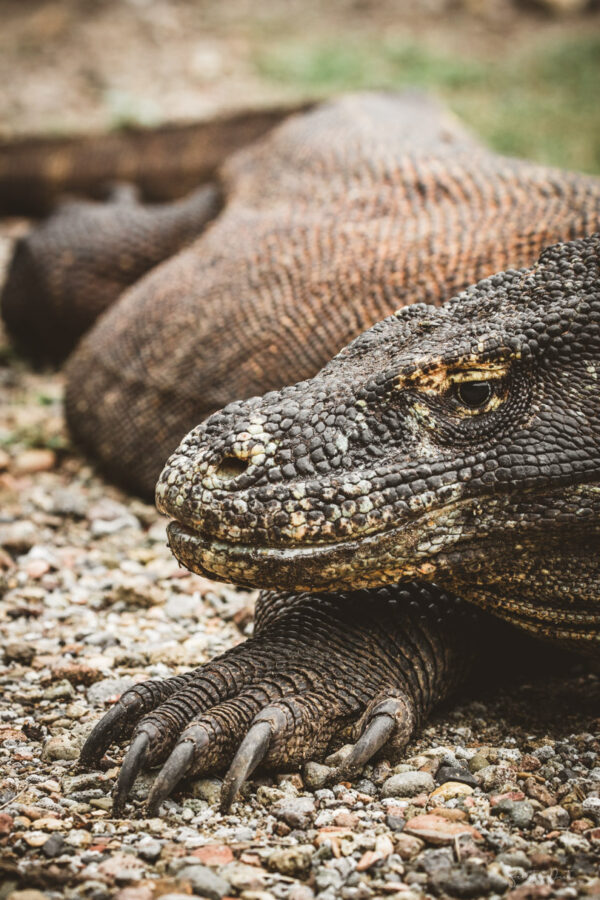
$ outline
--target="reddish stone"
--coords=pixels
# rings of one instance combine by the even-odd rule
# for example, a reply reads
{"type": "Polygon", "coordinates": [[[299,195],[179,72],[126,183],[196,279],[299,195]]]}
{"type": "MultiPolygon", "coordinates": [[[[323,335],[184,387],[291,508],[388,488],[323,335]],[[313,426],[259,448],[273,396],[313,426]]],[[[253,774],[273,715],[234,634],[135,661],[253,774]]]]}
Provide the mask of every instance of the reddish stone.
{"type": "Polygon", "coordinates": [[[395,836],[395,850],[402,859],[407,860],[411,859],[419,853],[423,848],[425,846],[423,841],[416,837],[403,832],[395,836]]]}
{"type": "Polygon", "coordinates": [[[468,820],[467,813],[463,810],[456,808],[448,808],[443,807],[437,808],[435,814],[451,821],[464,821],[468,820]]]}
{"type": "Polygon", "coordinates": [[[514,801],[521,801],[525,799],[525,794],[521,791],[512,791],[497,795],[493,795],[490,799],[490,803],[492,807],[496,806],[497,804],[506,799],[514,801]]]}
{"type": "Polygon", "coordinates": [[[141,882],[133,886],[126,887],[118,891],[114,896],[114,900],[153,900],[154,894],[154,883],[147,881],[145,882],[141,882]]]}
{"type": "Polygon", "coordinates": [[[527,772],[532,772],[536,771],[540,768],[542,764],[540,760],[536,757],[530,754],[526,754],[522,756],[519,766],[522,771],[527,772]]]}
{"type": "Polygon", "coordinates": [[[26,575],[32,579],[37,580],[50,571],[51,567],[49,563],[42,559],[31,559],[25,566],[26,575]]]}
{"type": "Polygon", "coordinates": [[[505,896],[505,900],[542,900],[553,896],[554,892],[552,887],[548,885],[526,885],[509,892],[505,896]]]}
{"type": "Polygon", "coordinates": [[[14,471],[18,474],[32,474],[53,469],[56,465],[57,460],[56,455],[52,450],[41,448],[26,450],[19,454],[14,461],[13,465],[14,471]]]}
{"type": "Polygon", "coordinates": [[[545,869],[550,868],[554,864],[554,860],[552,856],[546,853],[540,852],[533,852],[528,854],[533,868],[540,869],[545,869]]]}
{"type": "Polygon", "coordinates": [[[362,856],[356,866],[356,871],[363,871],[367,870],[384,858],[382,854],[376,851],[366,851],[362,856]]]}
{"type": "Polygon", "coordinates": [[[433,844],[452,844],[457,836],[463,834],[469,834],[476,841],[482,841],[483,837],[474,827],[466,823],[454,822],[436,814],[427,814],[411,818],[406,824],[404,831],[433,844]]]}
{"type": "Polygon", "coordinates": [[[572,822],[570,826],[570,830],[578,834],[582,834],[592,828],[594,823],[590,819],[584,818],[580,818],[572,822]]]}
{"type": "Polygon", "coordinates": [[[81,685],[88,686],[104,678],[104,673],[100,670],[92,667],[83,663],[71,662],[65,662],[52,667],[52,675],[53,679],[69,681],[74,686],[81,685]]]}
{"type": "Polygon", "coordinates": [[[358,816],[354,813],[346,811],[341,811],[335,815],[334,820],[335,824],[339,826],[343,826],[353,828],[358,824],[359,820],[358,816]]]}
{"type": "Polygon", "coordinates": [[[261,867],[261,860],[259,856],[253,853],[249,852],[243,852],[240,857],[240,862],[250,865],[261,867]]]}
{"type": "Polygon", "coordinates": [[[194,850],[191,855],[199,859],[204,864],[208,866],[221,866],[233,861],[234,855],[230,847],[222,844],[208,844],[194,850]]]}
{"type": "Polygon", "coordinates": [[[548,790],[544,784],[537,783],[533,778],[528,778],[525,784],[525,791],[529,797],[538,801],[545,807],[550,807],[556,805],[556,796],[548,790]]]}

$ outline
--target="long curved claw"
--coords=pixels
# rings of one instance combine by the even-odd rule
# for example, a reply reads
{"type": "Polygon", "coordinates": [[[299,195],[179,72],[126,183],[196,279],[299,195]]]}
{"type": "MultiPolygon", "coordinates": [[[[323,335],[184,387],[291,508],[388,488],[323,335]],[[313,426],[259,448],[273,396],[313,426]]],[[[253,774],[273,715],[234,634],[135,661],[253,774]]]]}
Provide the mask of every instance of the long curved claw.
{"type": "Polygon", "coordinates": [[[148,734],[141,732],[134,739],[123,761],[113,794],[113,815],[118,818],[123,811],[128,796],[135,779],[146,759],[150,740],[148,734]]]}
{"type": "Polygon", "coordinates": [[[146,809],[149,816],[157,815],[160,805],[169,795],[191,766],[197,751],[197,746],[190,740],[184,740],[176,745],[158,775],[152,787],[147,800],[146,809]]]}
{"type": "Polygon", "coordinates": [[[396,727],[396,720],[386,712],[374,716],[354,746],[350,754],[335,775],[351,776],[360,769],[382,748],[392,735],[396,727]]]}
{"type": "Polygon", "coordinates": [[[225,777],[221,792],[220,809],[224,814],[229,810],[242,784],[262,761],[268,752],[273,733],[273,725],[267,721],[258,721],[252,725],[241,743],[225,777]]]}
{"type": "Polygon", "coordinates": [[[345,762],[330,776],[337,779],[351,777],[373,758],[376,754],[390,739],[395,734],[408,740],[412,731],[413,723],[413,717],[406,699],[400,699],[396,697],[390,697],[374,705],[366,726],[345,762]]]}
{"type": "Polygon", "coordinates": [[[134,698],[128,703],[122,699],[110,708],[95,726],[85,742],[79,757],[79,766],[88,768],[93,767],[102,757],[114,739],[119,737],[127,720],[131,715],[132,707],[135,703],[134,698]]]}

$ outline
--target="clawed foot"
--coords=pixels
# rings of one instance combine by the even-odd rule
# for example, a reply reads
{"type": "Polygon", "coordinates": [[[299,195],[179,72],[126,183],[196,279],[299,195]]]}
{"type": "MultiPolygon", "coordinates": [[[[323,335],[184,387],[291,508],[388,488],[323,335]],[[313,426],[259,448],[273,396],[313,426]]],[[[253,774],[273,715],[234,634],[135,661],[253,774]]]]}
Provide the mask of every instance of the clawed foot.
{"type": "Polygon", "coordinates": [[[162,766],[147,800],[147,813],[154,816],[181,779],[228,769],[222,788],[221,809],[228,810],[243,783],[258,766],[280,771],[296,768],[306,760],[322,758],[333,747],[349,740],[357,742],[337,778],[352,775],[385,746],[392,757],[399,754],[430,707],[455,683],[455,648],[443,640],[449,615],[462,617],[468,626],[473,618],[458,601],[429,586],[404,585],[380,590],[330,595],[263,594],[258,604],[255,637],[191,673],[162,681],[149,681],[128,690],[95,727],[81,752],[81,764],[90,766],[98,762],[111,743],[131,736],[131,745],[123,761],[114,794],[114,815],[121,815],[136,776],[143,767],[162,766]]]}

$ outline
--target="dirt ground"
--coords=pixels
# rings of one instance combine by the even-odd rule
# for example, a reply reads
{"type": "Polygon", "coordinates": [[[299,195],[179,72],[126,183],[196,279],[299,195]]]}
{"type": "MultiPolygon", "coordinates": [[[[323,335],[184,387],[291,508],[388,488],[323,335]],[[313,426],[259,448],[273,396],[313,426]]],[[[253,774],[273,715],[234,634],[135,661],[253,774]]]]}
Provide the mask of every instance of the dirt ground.
{"type": "MultiPolygon", "coordinates": [[[[251,782],[229,816],[217,812],[218,778],[188,780],[163,807],[161,818],[145,819],[142,805],[153,776],[138,778],[126,819],[112,818],[110,793],[121,752],[117,748],[98,772],[79,772],[75,758],[98,715],[128,686],[145,678],[175,675],[212,657],[250,634],[253,595],[195,577],[179,569],[165,545],[164,523],[153,508],[107,484],[71,444],[62,419],[63,380],[59,372],[35,372],[0,335],[0,900],[79,898],[134,900],[189,896],[282,900],[450,897],[566,898],[600,895],[600,678],[577,662],[559,675],[542,671],[525,683],[500,678],[499,687],[471,687],[439,713],[407,751],[406,762],[394,768],[384,759],[350,784],[324,785],[328,769],[311,766],[292,776],[262,776],[251,782]]],[[[0,39],[0,127],[3,135],[85,132],[128,124],[208,117],[224,110],[319,95],[356,82],[355,59],[347,75],[344,46],[363,52],[368,80],[380,45],[402,39],[427,48],[415,69],[428,83],[455,86],[462,70],[446,60],[502,62],[529,49],[569,39],[587,41],[598,30],[599,12],[552,15],[544,8],[501,0],[423,0],[414,4],[357,0],[322,4],[312,0],[164,2],[150,0],[43,2],[2,0],[0,39]],[[318,39],[328,51],[305,60],[297,49],[318,39]]],[[[0,271],[10,256],[12,240],[29,225],[15,219],[0,225],[0,271]]],[[[489,95],[478,88],[460,101],[485,123],[489,95]]],[[[565,155],[581,140],[575,128],[563,138],[565,155]]],[[[587,68],[583,84],[595,83],[587,68]]]]}
{"type": "Polygon", "coordinates": [[[300,78],[268,78],[260,61],[273,48],[289,48],[296,40],[307,46],[317,40],[339,48],[358,40],[418,45],[454,58],[464,65],[470,60],[510,59],[533,45],[550,46],[560,40],[577,39],[600,31],[600,9],[582,0],[542,0],[538,3],[515,0],[418,0],[410,5],[397,0],[338,0],[326,4],[313,0],[264,0],[259,4],[246,0],[99,0],[3,0],[0,36],[0,134],[55,133],[101,129],[132,121],[152,124],[160,121],[204,118],[229,109],[296,99],[329,90],[318,72],[309,86],[300,78]],[[577,7],[586,7],[584,13],[567,13],[577,7]],[[562,16],[548,11],[564,9],[562,16]]]}

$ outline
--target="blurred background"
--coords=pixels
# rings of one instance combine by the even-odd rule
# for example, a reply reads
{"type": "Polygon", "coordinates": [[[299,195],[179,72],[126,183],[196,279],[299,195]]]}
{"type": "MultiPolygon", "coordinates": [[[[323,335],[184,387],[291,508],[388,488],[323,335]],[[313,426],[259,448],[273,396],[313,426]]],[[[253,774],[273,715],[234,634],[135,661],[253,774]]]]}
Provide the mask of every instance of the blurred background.
{"type": "Polygon", "coordinates": [[[121,128],[128,125],[204,119],[234,109],[289,103],[357,88],[396,88],[416,84],[436,93],[478,133],[500,151],[588,172],[600,172],[600,3],[587,0],[397,0],[330,0],[324,4],[311,0],[49,0],[0,0],[0,139],[25,134],[56,135],[121,128]]]}

